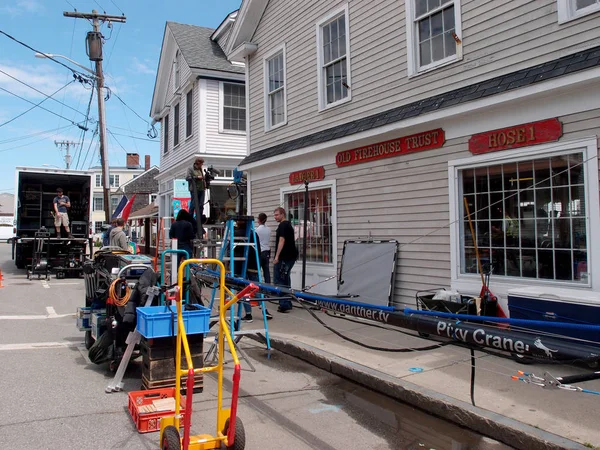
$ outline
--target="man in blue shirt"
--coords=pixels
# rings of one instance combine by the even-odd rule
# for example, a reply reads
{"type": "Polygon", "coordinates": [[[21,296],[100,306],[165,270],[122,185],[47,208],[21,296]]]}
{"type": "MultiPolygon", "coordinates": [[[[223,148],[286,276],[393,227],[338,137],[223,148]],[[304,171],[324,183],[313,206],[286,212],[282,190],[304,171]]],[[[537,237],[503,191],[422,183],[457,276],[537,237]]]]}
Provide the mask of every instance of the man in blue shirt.
{"type": "Polygon", "coordinates": [[[70,231],[69,224],[69,218],[67,212],[67,208],[70,208],[71,206],[70,200],[68,196],[63,195],[63,191],[62,188],[57,188],[57,196],[53,199],[54,215],[54,224],[56,229],[57,237],[61,237],[61,225],[63,225],[67,233],[69,238],[73,237],[70,231]]]}

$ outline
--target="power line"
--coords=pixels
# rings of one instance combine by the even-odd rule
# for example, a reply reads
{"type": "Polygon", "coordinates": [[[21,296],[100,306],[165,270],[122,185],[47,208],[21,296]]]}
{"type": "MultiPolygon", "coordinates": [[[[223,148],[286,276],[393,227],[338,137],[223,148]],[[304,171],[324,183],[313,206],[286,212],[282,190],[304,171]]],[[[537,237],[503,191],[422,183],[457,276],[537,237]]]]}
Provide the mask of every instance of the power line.
{"type": "MultiPolygon", "coordinates": [[[[15,77],[0,69],[0,73],[2,73],[14,80],[39,93],[47,97],[47,99],[50,98],[56,102],[80,114],[84,115],[83,113],[72,107],[56,99],[51,98],[57,91],[53,94],[49,95],[43,92],[23,81],[15,77]]],[[[72,80],[66,85],[59,90],[61,90],[69,84],[73,83],[76,80],[72,80]]],[[[62,115],[62,110],[61,113],[62,115]]]]}
{"type": "MultiPolygon", "coordinates": [[[[47,140],[49,136],[46,136],[42,138],[42,139],[25,144],[0,150],[0,152],[4,152],[24,147],[28,146],[47,140]]],[[[53,129],[48,132],[49,135],[52,135],[56,131],[53,129]]],[[[74,125],[69,125],[65,128],[69,128],[73,126],[74,125]]]]}
{"type": "Polygon", "coordinates": [[[111,91],[112,93],[112,95],[116,96],[118,100],[130,110],[139,118],[147,124],[148,124],[148,120],[143,118],[142,116],[141,116],[128,105],[126,104],[124,100],[121,99],[119,95],[111,91]]]}
{"type": "Polygon", "coordinates": [[[0,127],[1,127],[10,123],[34,109],[40,105],[47,100],[51,98],[56,94],[74,82],[74,80],[68,83],[41,101],[25,111],[9,120],[1,124],[0,123],[0,127]]]}
{"type": "Polygon", "coordinates": [[[89,76],[81,72],[77,71],[51,56],[32,47],[19,40],[5,32],[0,29],[0,33],[6,36],[10,39],[31,50],[37,53],[43,54],[45,58],[49,59],[66,68],[71,71],[71,72],[80,76],[87,80],[89,79],[89,76]]]}
{"type": "Polygon", "coordinates": [[[128,153],[126,149],[123,146],[118,140],[114,134],[109,130],[107,128],[107,131],[113,138],[117,143],[123,150],[126,154],[128,153]]]}
{"type": "Polygon", "coordinates": [[[145,141],[154,142],[158,142],[154,139],[150,139],[133,136],[124,134],[117,133],[113,133],[109,131],[113,136],[120,136],[127,137],[132,139],[145,141]]]}
{"type": "MultiPolygon", "coordinates": [[[[89,154],[89,152],[93,143],[94,139],[96,136],[98,132],[98,127],[97,125],[90,140],[89,146],[81,166],[81,168],[84,168],[85,167],[85,163],[89,154]]],[[[92,161],[93,159],[93,154],[92,156],[92,161]]],[[[95,150],[94,153],[95,155],[95,150]]]]}
{"type": "MultiPolygon", "coordinates": [[[[81,145],[79,151],[79,155],[77,161],[76,168],[78,168],[80,156],[81,157],[85,140],[86,129],[82,131],[81,140],[81,145]]],[[[89,119],[89,115],[94,94],[94,90],[92,89],[89,101],[88,103],[86,115],[89,119]]],[[[87,127],[87,120],[85,126],[87,127]]]]}
{"type": "Polygon", "coordinates": [[[112,0],[111,1],[111,2],[124,16],[124,11],[112,0]]]}
{"type": "Polygon", "coordinates": [[[41,135],[53,133],[51,132],[56,131],[72,127],[74,125],[67,125],[65,126],[57,129],[53,129],[45,131],[34,133],[27,135],[14,138],[10,138],[2,141],[0,141],[0,145],[14,142],[22,140],[27,139],[41,135]]]}
{"type": "Polygon", "coordinates": [[[79,124],[72,121],[71,120],[64,117],[48,109],[38,105],[4,88],[0,87],[0,90],[4,91],[16,97],[41,109],[59,117],[82,129],[82,125],[79,124]]]}

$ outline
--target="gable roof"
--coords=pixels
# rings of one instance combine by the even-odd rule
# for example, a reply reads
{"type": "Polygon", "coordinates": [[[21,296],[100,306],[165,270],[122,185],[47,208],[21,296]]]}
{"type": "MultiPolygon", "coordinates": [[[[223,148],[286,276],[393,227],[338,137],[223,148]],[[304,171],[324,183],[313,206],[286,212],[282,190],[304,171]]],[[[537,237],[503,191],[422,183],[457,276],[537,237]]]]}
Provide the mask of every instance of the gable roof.
{"type": "MultiPolygon", "coordinates": [[[[232,64],[228,61],[224,52],[220,45],[211,38],[215,30],[211,28],[202,27],[171,22],[166,22],[151,104],[150,116],[157,121],[166,104],[173,62],[178,49],[184,62],[190,68],[192,77],[203,76],[227,79],[244,80],[245,68],[241,66],[232,64]]],[[[183,86],[190,79],[182,80],[183,86]]]]}
{"type": "Polygon", "coordinates": [[[211,39],[215,29],[177,23],[175,22],[167,22],[167,26],[171,31],[183,58],[191,69],[199,69],[212,70],[244,74],[245,68],[231,64],[219,44],[211,39]]]}
{"type": "Polygon", "coordinates": [[[369,130],[414,117],[471,101],[491,96],[577,72],[586,69],[600,66],[600,45],[583,51],[517,71],[489,79],[388,110],[339,125],[311,134],[307,135],[252,153],[241,161],[241,166],[300,149],[369,130]]]}

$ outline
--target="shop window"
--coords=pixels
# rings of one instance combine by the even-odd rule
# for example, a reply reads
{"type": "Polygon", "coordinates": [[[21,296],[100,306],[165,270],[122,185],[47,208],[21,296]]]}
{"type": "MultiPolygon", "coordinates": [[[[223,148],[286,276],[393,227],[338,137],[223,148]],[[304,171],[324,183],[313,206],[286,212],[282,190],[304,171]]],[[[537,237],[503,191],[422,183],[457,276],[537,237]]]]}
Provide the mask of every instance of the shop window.
{"type": "Polygon", "coordinates": [[[94,221],[94,227],[95,233],[102,233],[102,227],[104,223],[105,222],[100,221],[96,221],[95,223],[94,221]]]}
{"type": "Polygon", "coordinates": [[[285,65],[285,46],[280,49],[272,56],[265,59],[264,63],[265,85],[265,128],[268,130],[286,123],[286,88],[285,84],[286,80],[285,65]]]}
{"type": "Polygon", "coordinates": [[[220,132],[224,132],[245,133],[246,129],[246,102],[245,85],[236,83],[226,83],[222,82],[220,85],[220,103],[222,111],[220,125],[220,132]]]}
{"type": "Polygon", "coordinates": [[[320,21],[317,26],[317,43],[319,67],[319,75],[318,79],[319,89],[319,108],[323,109],[347,101],[351,100],[350,87],[350,66],[349,21],[348,8],[346,6],[320,21]]]}
{"type": "Polygon", "coordinates": [[[557,0],[557,6],[559,23],[571,20],[600,11],[600,0],[557,0]]]}
{"type": "Polygon", "coordinates": [[[308,219],[306,225],[306,237],[304,233],[304,209],[305,205],[304,192],[298,191],[284,194],[284,206],[288,219],[294,227],[297,248],[300,253],[299,259],[302,258],[304,239],[306,239],[306,261],[314,263],[333,263],[333,225],[332,220],[333,208],[331,187],[309,190],[308,209],[308,219]]]}
{"type": "Polygon", "coordinates": [[[459,37],[461,25],[460,18],[460,2],[456,0],[410,0],[406,2],[407,8],[406,15],[407,27],[408,63],[409,75],[413,75],[462,58],[462,45],[459,37]]]}
{"type": "MultiPolygon", "coordinates": [[[[586,197],[586,181],[585,153],[581,151],[571,151],[532,159],[507,161],[497,164],[462,169],[458,171],[461,197],[467,200],[481,261],[485,272],[490,265],[495,276],[582,283],[588,284],[589,248],[589,205],[591,200],[586,197]]],[[[479,273],[473,237],[464,205],[461,201],[462,206],[459,210],[460,242],[460,270],[462,274],[474,274],[479,273]]]]}

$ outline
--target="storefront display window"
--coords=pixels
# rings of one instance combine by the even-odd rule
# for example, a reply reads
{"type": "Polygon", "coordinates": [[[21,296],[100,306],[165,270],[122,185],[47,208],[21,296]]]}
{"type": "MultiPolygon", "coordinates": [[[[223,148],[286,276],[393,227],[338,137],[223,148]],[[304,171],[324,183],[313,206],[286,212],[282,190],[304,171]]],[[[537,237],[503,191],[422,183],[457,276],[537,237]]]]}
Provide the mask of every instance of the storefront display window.
{"type": "MultiPolygon", "coordinates": [[[[584,154],[580,152],[478,167],[461,169],[459,173],[462,196],[467,199],[484,273],[491,264],[493,274],[508,277],[588,283],[588,222],[584,154]]],[[[461,273],[479,273],[473,238],[464,205],[461,209],[461,273]]]]}
{"type": "MultiPolygon", "coordinates": [[[[307,244],[306,258],[307,262],[324,263],[333,263],[332,214],[333,210],[332,201],[332,190],[330,186],[325,188],[310,190],[308,194],[308,216],[306,236],[307,244]]],[[[297,191],[284,195],[284,207],[287,213],[287,217],[294,227],[297,247],[300,253],[299,259],[302,258],[304,234],[304,191],[297,191]]]]}

